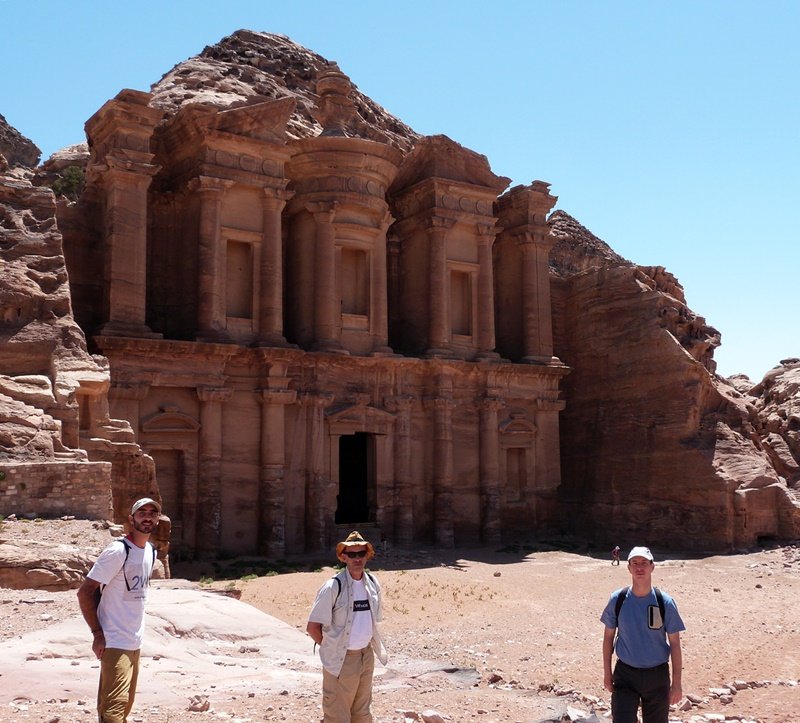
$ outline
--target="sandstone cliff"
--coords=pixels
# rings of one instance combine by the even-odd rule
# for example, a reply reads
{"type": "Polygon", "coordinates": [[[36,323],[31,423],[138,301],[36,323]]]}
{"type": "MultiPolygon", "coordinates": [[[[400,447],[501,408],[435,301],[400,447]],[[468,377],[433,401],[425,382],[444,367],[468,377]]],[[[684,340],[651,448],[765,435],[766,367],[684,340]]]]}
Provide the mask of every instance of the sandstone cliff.
{"type": "Polygon", "coordinates": [[[562,500],[565,505],[565,529],[606,544],[632,545],[638,540],[681,549],[723,549],[751,544],[758,539],[791,539],[800,535],[800,506],[796,493],[785,484],[797,471],[797,377],[783,368],[772,373],[754,390],[761,395],[755,402],[715,374],[713,354],[721,335],[687,306],[681,285],[662,267],[641,267],[624,260],[569,216],[558,211],[552,215],[552,233],[557,239],[552,257],[556,354],[573,369],[563,385],[567,406],[562,415],[562,500]]]}
{"type": "Polygon", "coordinates": [[[57,221],[55,199],[51,190],[32,186],[28,181],[0,172],[0,263],[3,267],[0,288],[0,498],[3,506],[0,512],[36,515],[80,514],[102,519],[111,515],[112,480],[122,507],[136,491],[157,493],[152,461],[133,442],[133,435],[128,424],[109,419],[107,393],[110,377],[107,360],[88,354],[84,335],[72,317],[68,277],[57,221]]]}

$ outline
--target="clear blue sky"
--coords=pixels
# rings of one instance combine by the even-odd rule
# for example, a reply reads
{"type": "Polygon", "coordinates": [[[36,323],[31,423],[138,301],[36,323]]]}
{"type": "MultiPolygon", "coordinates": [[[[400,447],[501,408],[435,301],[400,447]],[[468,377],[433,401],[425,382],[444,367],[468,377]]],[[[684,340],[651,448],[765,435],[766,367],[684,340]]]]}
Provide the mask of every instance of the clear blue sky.
{"type": "Polygon", "coordinates": [[[798,299],[800,179],[800,1],[579,2],[571,0],[372,2],[144,0],[134,2],[71,0],[0,0],[0,114],[41,148],[45,158],[56,149],[84,140],[83,122],[123,87],[146,90],[172,67],[239,28],[281,33],[338,64],[360,89],[422,134],[442,133],[488,157],[495,172],[523,184],[539,178],[550,183],[561,207],[633,262],[667,267],[684,286],[689,306],[722,332],[723,345],[715,354],[721,375],[745,372],[755,381],[783,358],[800,355],[798,299]]]}

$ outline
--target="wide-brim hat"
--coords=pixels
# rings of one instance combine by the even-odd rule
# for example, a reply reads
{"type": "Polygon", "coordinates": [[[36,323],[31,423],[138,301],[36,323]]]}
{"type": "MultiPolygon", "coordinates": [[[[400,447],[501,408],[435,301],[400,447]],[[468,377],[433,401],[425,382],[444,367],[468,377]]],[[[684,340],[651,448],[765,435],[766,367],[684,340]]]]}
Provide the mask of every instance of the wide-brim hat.
{"type": "Polygon", "coordinates": [[[336,547],[336,553],[337,557],[340,557],[346,548],[356,546],[365,546],[367,549],[367,554],[366,559],[368,560],[375,556],[375,551],[371,543],[365,540],[358,531],[352,531],[346,538],[345,540],[338,543],[336,547]]]}

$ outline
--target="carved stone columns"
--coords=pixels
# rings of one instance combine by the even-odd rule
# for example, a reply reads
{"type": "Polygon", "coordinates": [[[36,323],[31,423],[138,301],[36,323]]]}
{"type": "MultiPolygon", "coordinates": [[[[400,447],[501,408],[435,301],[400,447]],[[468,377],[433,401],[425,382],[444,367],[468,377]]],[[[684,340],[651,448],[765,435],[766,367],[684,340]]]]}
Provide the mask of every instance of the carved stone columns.
{"type": "Polygon", "coordinates": [[[549,363],[553,355],[552,314],[549,275],[549,260],[550,244],[546,243],[542,234],[524,232],[515,236],[521,248],[523,261],[522,276],[523,316],[523,334],[524,362],[549,363]]]}
{"type": "Polygon", "coordinates": [[[221,211],[222,198],[226,190],[232,186],[234,182],[216,178],[201,176],[192,180],[189,185],[191,190],[196,190],[200,198],[200,214],[198,236],[198,314],[196,338],[201,341],[223,341],[227,340],[226,327],[225,289],[226,267],[226,251],[223,247],[224,241],[221,237],[221,211]]]}
{"type": "Polygon", "coordinates": [[[197,388],[197,394],[200,401],[200,425],[198,483],[198,504],[199,508],[197,538],[197,549],[201,556],[213,556],[219,552],[221,537],[221,501],[222,495],[221,478],[222,440],[222,404],[231,398],[233,390],[205,386],[197,388]]]}
{"type": "Polygon", "coordinates": [[[306,547],[311,550],[322,550],[328,545],[329,529],[333,526],[336,504],[336,489],[335,484],[326,473],[324,461],[325,433],[324,410],[333,400],[333,393],[300,393],[299,400],[306,410],[306,492],[305,507],[306,547]]]}
{"type": "Polygon", "coordinates": [[[337,294],[336,277],[336,232],[333,224],[337,206],[337,202],[314,202],[306,204],[306,209],[313,215],[316,225],[314,280],[314,324],[315,340],[312,348],[321,351],[341,351],[341,304],[337,294]]]}
{"type": "Polygon", "coordinates": [[[433,217],[428,220],[429,260],[429,323],[427,356],[431,357],[447,355],[450,344],[449,282],[448,276],[446,239],[448,231],[455,224],[451,218],[433,217]]]}
{"type": "Polygon", "coordinates": [[[482,400],[480,411],[480,480],[481,502],[481,538],[483,543],[493,545],[501,542],[500,525],[500,489],[498,421],[498,412],[504,405],[503,399],[493,397],[487,397],[482,400]]]}
{"type": "Polygon", "coordinates": [[[399,545],[410,548],[414,540],[413,480],[411,474],[411,411],[415,398],[409,394],[386,398],[386,407],[396,415],[394,434],[394,493],[393,497],[394,511],[394,538],[399,545]]]}
{"type": "Polygon", "coordinates": [[[285,497],[283,488],[285,469],[285,409],[287,405],[293,404],[296,398],[296,393],[286,387],[288,380],[285,376],[285,365],[274,364],[267,381],[267,388],[260,391],[262,408],[261,431],[261,462],[259,486],[259,553],[271,557],[282,557],[285,553],[285,497]]]}
{"type": "Polygon", "coordinates": [[[387,211],[381,223],[379,235],[373,249],[373,268],[371,288],[371,294],[372,298],[370,306],[371,323],[375,338],[375,344],[372,352],[373,356],[393,355],[393,351],[389,345],[388,332],[388,288],[387,259],[388,252],[386,232],[394,219],[387,211]]]}
{"type": "Polygon", "coordinates": [[[106,320],[99,332],[105,335],[144,337],[158,337],[162,335],[153,333],[146,324],[147,216],[147,192],[152,179],[159,167],[151,164],[130,162],[109,154],[106,158],[107,170],[101,173],[104,192],[105,288],[106,292],[106,320]]]}
{"type": "Polygon", "coordinates": [[[494,293],[492,253],[492,247],[497,231],[493,226],[478,224],[478,259],[479,265],[477,285],[478,315],[477,344],[477,356],[481,359],[498,359],[500,355],[493,351],[496,345],[495,334],[494,293]]]}
{"type": "Polygon", "coordinates": [[[447,548],[454,548],[453,489],[453,457],[452,412],[454,403],[450,398],[436,397],[426,400],[427,407],[433,411],[433,458],[434,462],[433,479],[433,510],[434,534],[436,545],[447,548]]]}
{"type": "Polygon", "coordinates": [[[260,260],[260,306],[258,336],[258,346],[287,346],[283,328],[283,262],[281,212],[293,194],[289,191],[267,188],[262,200],[263,208],[263,225],[260,260]]]}

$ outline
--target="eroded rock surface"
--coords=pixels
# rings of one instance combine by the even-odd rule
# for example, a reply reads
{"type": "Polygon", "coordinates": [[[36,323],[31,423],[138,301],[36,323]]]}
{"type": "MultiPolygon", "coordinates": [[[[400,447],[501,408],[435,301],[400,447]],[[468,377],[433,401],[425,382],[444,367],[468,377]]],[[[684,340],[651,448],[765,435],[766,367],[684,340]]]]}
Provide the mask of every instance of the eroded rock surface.
{"type": "MultiPolygon", "coordinates": [[[[314,116],[317,72],[329,65],[328,60],[281,35],[247,30],[238,30],[218,43],[205,48],[200,54],[177,65],[152,86],[153,105],[171,115],[186,103],[205,103],[222,107],[288,97],[296,101],[296,107],[287,124],[288,138],[301,138],[319,135],[323,128],[314,116]]],[[[361,137],[393,145],[403,150],[409,150],[419,136],[409,127],[355,88],[352,97],[357,110],[353,132],[361,137]]]]}
{"type": "Polygon", "coordinates": [[[4,117],[0,114],[0,156],[4,157],[7,165],[12,167],[17,166],[32,168],[38,164],[41,153],[40,149],[30,140],[24,136],[16,129],[8,123],[4,117]]]}

